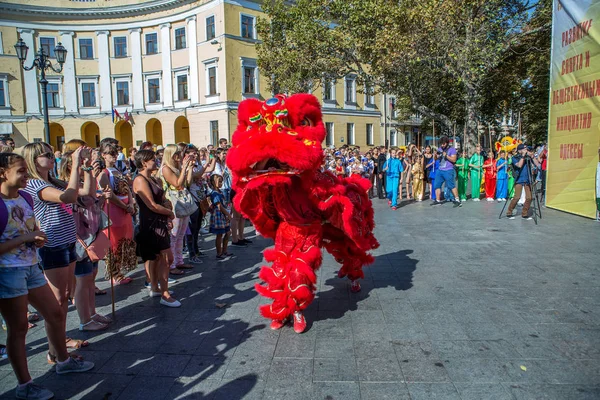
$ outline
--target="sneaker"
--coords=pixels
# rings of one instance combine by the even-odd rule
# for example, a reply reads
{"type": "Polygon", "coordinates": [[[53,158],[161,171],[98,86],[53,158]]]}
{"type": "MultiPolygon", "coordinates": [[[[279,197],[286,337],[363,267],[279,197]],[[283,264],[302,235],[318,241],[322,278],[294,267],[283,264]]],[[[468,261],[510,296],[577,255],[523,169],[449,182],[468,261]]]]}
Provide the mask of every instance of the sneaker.
{"type": "Polygon", "coordinates": [[[431,205],[436,206],[444,204],[442,202],[442,201],[435,200],[431,205]]]}
{"type": "Polygon", "coordinates": [[[525,220],[531,220],[534,218],[531,216],[522,216],[522,219],[525,220]]]}
{"type": "Polygon", "coordinates": [[[181,304],[178,300],[172,299],[174,301],[168,301],[163,298],[161,298],[160,303],[162,305],[173,308],[177,308],[181,306],[181,304]]]}
{"type": "Polygon", "coordinates": [[[287,322],[287,320],[272,320],[270,327],[273,330],[277,330],[282,328],[287,322]]]}
{"type": "Polygon", "coordinates": [[[54,393],[47,389],[32,382],[24,386],[17,386],[16,391],[16,399],[22,399],[33,400],[31,399],[40,400],[48,400],[54,398],[54,393]]]}
{"type": "Polygon", "coordinates": [[[240,240],[246,244],[252,244],[253,242],[253,241],[246,239],[244,239],[240,240]]]}
{"type": "Polygon", "coordinates": [[[390,207],[392,203],[391,200],[388,200],[388,204],[390,207]]]}
{"type": "Polygon", "coordinates": [[[479,202],[480,200],[480,198],[474,198],[473,201],[479,202]]]}
{"type": "Polygon", "coordinates": [[[297,311],[293,313],[294,325],[294,331],[299,334],[304,332],[307,324],[305,319],[302,313],[298,311],[297,311]]]}
{"type": "Polygon", "coordinates": [[[455,207],[462,207],[462,202],[460,201],[454,201],[453,203],[455,207]]]}
{"type": "Polygon", "coordinates": [[[515,218],[515,216],[510,214],[507,214],[506,217],[510,220],[514,220],[515,218]]]}
{"type": "Polygon", "coordinates": [[[84,324],[80,323],[79,328],[80,331],[99,331],[104,330],[108,328],[108,325],[94,320],[95,319],[90,319],[90,321],[84,324]]]}
{"type": "Polygon", "coordinates": [[[356,293],[361,291],[361,286],[359,281],[357,280],[353,280],[351,283],[351,291],[352,293],[356,293]]]}
{"type": "MultiPolygon", "coordinates": [[[[173,284],[179,282],[175,279],[170,277],[168,279],[168,283],[171,284],[173,284]]],[[[149,288],[149,285],[148,286],[149,288]]]]}
{"type": "Polygon", "coordinates": [[[240,247],[246,247],[246,243],[240,240],[239,241],[233,242],[230,244],[231,246],[240,247]]]}
{"type": "Polygon", "coordinates": [[[196,257],[201,258],[202,258],[209,256],[205,253],[201,251],[198,251],[196,257]]]}
{"type": "Polygon", "coordinates": [[[57,363],[55,368],[57,374],[62,375],[60,374],[74,373],[85,372],[90,370],[94,368],[94,363],[89,361],[79,360],[70,356],[67,361],[63,363],[59,362],[57,363]]]}
{"type": "Polygon", "coordinates": [[[391,208],[394,212],[395,210],[396,212],[397,208],[396,206],[392,206],[391,208]]]}
{"type": "MultiPolygon", "coordinates": [[[[150,288],[151,286],[149,282],[147,281],[145,281],[144,285],[146,288],[150,288]]],[[[169,283],[171,283],[170,281],[169,283]]]]}
{"type": "Polygon", "coordinates": [[[502,199],[500,198],[498,199],[497,200],[498,203],[502,202],[502,199]]]}
{"type": "Polygon", "coordinates": [[[190,259],[189,258],[189,262],[196,264],[202,264],[203,262],[200,258],[200,257],[196,255],[197,256],[195,256],[190,259]]]}
{"type": "Polygon", "coordinates": [[[207,228],[203,228],[198,231],[202,234],[209,234],[209,230],[205,229],[207,228]]]}

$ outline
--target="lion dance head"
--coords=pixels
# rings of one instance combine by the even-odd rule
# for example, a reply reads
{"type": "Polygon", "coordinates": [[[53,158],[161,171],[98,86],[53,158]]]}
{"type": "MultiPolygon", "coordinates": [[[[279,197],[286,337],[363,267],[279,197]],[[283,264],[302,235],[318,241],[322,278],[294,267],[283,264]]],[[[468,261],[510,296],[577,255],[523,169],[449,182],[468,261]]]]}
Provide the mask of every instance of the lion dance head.
{"type": "Polygon", "coordinates": [[[320,105],[316,97],[308,94],[297,94],[290,96],[278,95],[265,101],[250,99],[241,102],[238,111],[238,126],[232,137],[232,147],[228,152],[227,162],[232,174],[233,185],[237,190],[254,189],[265,184],[291,184],[294,178],[304,174],[314,173],[320,168],[323,157],[321,145],[326,133],[322,120],[320,105]]]}

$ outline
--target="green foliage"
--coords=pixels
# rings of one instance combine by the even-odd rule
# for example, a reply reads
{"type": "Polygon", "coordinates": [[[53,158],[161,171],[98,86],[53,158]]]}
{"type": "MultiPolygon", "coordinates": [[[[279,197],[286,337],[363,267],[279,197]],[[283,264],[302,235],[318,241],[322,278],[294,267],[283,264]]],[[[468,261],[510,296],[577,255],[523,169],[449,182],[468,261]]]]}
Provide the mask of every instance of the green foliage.
{"type": "MultiPolygon", "coordinates": [[[[291,92],[308,91],[316,84],[322,84],[324,79],[339,79],[349,74],[356,74],[360,88],[363,83],[375,84],[379,89],[409,103],[412,110],[434,119],[449,129],[455,122],[468,123],[471,140],[475,137],[477,123],[495,120],[509,109],[521,104],[540,103],[539,97],[547,96],[547,85],[543,86],[543,75],[547,73],[549,49],[549,17],[551,13],[551,0],[539,0],[532,6],[528,0],[332,0],[298,0],[291,4],[282,0],[266,0],[262,6],[268,17],[259,21],[258,27],[262,42],[258,47],[259,65],[273,79],[271,88],[291,92]]],[[[523,117],[543,119],[543,115],[534,116],[532,109],[522,106],[523,117]]],[[[538,132],[539,126],[530,125],[532,130],[538,132]]]]}

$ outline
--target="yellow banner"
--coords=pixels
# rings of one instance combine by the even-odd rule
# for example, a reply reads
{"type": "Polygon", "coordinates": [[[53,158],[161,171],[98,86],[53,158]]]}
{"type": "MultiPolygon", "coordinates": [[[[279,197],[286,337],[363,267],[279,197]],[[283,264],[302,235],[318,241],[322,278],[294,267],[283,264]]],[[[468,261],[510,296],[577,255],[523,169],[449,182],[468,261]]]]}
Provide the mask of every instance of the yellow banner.
{"type": "Polygon", "coordinates": [[[554,0],[552,47],[551,61],[548,160],[546,199],[547,206],[568,212],[592,218],[597,216],[596,185],[596,171],[599,165],[600,133],[600,0],[554,0]]]}

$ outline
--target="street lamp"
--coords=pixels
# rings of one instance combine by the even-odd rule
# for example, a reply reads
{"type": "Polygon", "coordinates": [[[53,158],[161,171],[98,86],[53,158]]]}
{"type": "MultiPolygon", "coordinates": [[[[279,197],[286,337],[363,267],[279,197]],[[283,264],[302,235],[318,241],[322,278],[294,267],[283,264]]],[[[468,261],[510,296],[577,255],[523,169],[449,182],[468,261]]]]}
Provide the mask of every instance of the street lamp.
{"type": "Polygon", "coordinates": [[[67,50],[59,41],[58,45],[54,48],[55,57],[59,65],[57,69],[51,62],[49,55],[45,53],[41,46],[33,60],[32,65],[28,67],[24,65],[29,48],[23,40],[20,37],[15,47],[17,56],[24,70],[27,71],[37,68],[40,72],[40,78],[39,82],[42,88],[42,101],[44,121],[45,141],[46,143],[50,144],[50,134],[48,108],[47,95],[47,90],[46,69],[52,69],[55,73],[60,73],[66,58],[67,50]]]}

